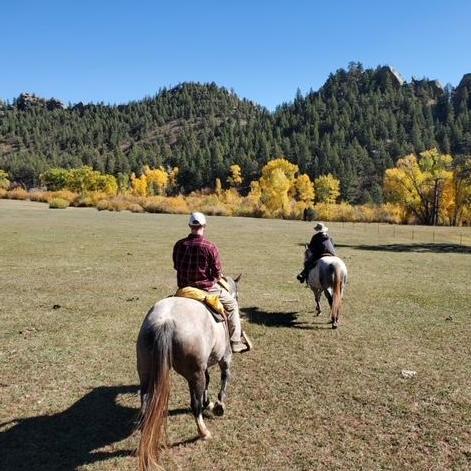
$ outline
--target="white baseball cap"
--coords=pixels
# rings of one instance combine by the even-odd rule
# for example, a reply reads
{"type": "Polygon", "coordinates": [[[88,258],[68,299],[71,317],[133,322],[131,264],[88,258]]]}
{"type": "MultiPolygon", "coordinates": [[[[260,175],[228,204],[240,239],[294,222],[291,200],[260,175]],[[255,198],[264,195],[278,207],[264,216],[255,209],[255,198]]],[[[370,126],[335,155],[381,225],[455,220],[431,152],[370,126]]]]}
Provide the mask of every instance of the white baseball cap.
{"type": "Polygon", "coordinates": [[[190,214],[189,225],[192,226],[205,226],[206,224],[206,219],[204,214],[200,212],[194,212],[190,214]]]}

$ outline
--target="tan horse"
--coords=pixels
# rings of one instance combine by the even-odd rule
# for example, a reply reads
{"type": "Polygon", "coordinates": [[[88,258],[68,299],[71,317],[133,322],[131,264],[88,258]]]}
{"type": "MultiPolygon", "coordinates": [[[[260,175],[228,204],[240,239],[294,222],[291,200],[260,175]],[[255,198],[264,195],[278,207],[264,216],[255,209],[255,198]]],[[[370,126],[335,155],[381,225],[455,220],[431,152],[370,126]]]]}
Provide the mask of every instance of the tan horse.
{"type": "MultiPolygon", "coordinates": [[[[141,404],[141,418],[140,422],[141,436],[138,451],[140,470],[147,470],[156,467],[159,459],[161,442],[163,441],[168,412],[168,403],[170,391],[170,372],[172,368],[187,380],[190,391],[192,412],[195,418],[200,439],[209,439],[211,435],[203,420],[203,410],[212,410],[215,415],[224,415],[226,390],[229,379],[232,354],[226,322],[216,322],[204,305],[192,299],[177,297],[168,297],[156,303],[144,319],[137,341],[137,367],[140,380],[141,404]],[[209,374],[208,369],[215,364],[219,365],[221,372],[221,384],[217,402],[213,405],[209,400],[208,394],[209,374]]],[[[233,296],[237,299],[237,283],[240,277],[235,280],[227,278],[233,296]]]]}
{"type": "MultiPolygon", "coordinates": [[[[306,281],[308,285],[314,293],[316,304],[316,311],[319,316],[321,312],[320,299],[323,292],[327,298],[331,309],[331,318],[332,328],[335,329],[338,327],[341,311],[343,294],[345,286],[347,282],[348,275],[345,263],[338,256],[324,256],[318,260],[315,267],[309,271],[306,281]]],[[[308,260],[311,254],[309,249],[305,250],[305,260],[308,260]]]]}

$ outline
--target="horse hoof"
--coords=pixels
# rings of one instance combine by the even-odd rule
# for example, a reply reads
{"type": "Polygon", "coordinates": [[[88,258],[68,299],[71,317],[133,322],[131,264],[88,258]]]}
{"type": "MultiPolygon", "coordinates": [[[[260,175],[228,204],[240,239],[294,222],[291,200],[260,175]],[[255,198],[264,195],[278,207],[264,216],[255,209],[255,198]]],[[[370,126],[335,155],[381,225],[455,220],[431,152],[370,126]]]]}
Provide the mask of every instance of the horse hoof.
{"type": "Polygon", "coordinates": [[[206,411],[212,412],[214,408],[214,402],[209,402],[204,408],[205,412],[206,411]]]}
{"type": "Polygon", "coordinates": [[[214,405],[213,409],[213,413],[218,416],[223,416],[225,411],[225,407],[223,403],[218,402],[214,405]]]}
{"type": "Polygon", "coordinates": [[[333,322],[332,325],[332,329],[337,329],[338,325],[336,322],[333,322]]]}

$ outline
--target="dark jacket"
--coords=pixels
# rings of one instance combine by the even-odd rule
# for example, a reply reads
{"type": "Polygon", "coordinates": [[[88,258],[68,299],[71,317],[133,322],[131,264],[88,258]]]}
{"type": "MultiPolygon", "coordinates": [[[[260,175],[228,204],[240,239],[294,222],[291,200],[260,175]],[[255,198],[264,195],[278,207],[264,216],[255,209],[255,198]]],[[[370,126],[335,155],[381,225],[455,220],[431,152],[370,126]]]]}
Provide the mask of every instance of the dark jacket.
{"type": "Polygon", "coordinates": [[[312,238],[309,244],[309,250],[311,251],[311,255],[310,260],[315,261],[322,257],[321,256],[325,254],[336,255],[334,246],[333,241],[327,233],[323,232],[317,232],[312,238]]]}

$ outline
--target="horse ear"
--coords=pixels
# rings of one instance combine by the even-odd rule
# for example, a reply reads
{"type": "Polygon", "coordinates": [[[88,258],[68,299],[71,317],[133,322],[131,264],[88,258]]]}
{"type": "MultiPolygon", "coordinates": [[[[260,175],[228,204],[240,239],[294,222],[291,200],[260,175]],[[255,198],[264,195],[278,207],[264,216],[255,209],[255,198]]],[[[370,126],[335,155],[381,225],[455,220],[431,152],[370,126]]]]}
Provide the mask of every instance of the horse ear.
{"type": "Polygon", "coordinates": [[[233,280],[237,283],[239,283],[240,279],[241,279],[242,273],[241,273],[233,280]]]}

